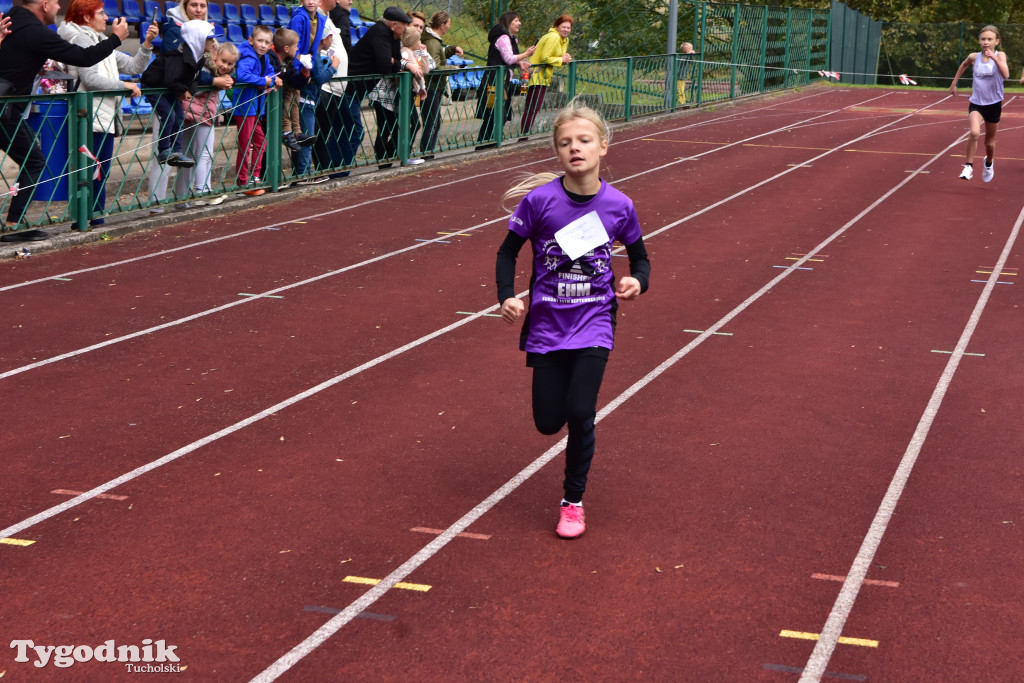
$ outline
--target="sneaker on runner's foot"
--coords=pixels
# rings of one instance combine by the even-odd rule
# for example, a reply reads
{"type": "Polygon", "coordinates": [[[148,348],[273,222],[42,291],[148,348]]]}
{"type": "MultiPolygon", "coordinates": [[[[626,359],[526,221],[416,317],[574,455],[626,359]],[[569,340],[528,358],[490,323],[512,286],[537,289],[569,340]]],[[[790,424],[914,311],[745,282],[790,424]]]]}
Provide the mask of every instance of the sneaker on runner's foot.
{"type": "Polygon", "coordinates": [[[584,533],[585,529],[585,517],[583,507],[567,503],[563,503],[560,508],[560,517],[559,522],[556,528],[556,534],[563,539],[573,539],[578,537],[584,533]]]}

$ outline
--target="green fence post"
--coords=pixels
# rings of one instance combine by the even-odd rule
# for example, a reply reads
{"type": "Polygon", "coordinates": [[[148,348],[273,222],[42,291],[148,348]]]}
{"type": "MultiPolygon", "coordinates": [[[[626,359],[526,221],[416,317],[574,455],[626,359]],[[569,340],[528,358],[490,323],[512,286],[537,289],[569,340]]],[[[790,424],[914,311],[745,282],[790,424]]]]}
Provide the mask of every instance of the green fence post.
{"type": "Polygon", "coordinates": [[[400,164],[404,166],[409,157],[411,141],[410,126],[412,103],[412,88],[411,80],[412,74],[408,70],[404,70],[399,73],[398,84],[398,102],[399,106],[398,117],[397,145],[400,164]]]}
{"type": "Polygon", "coordinates": [[[826,34],[824,68],[830,68],[831,62],[831,49],[832,39],[831,41],[832,29],[831,12],[826,13],[826,34]]]}
{"type": "Polygon", "coordinates": [[[281,187],[283,179],[282,148],[282,136],[281,95],[282,89],[277,88],[269,92],[266,101],[267,127],[265,139],[267,168],[264,176],[264,180],[269,176],[271,184],[270,188],[272,192],[277,192],[281,187]]]}
{"type": "Polygon", "coordinates": [[[627,57],[627,64],[626,81],[624,95],[624,120],[628,122],[631,118],[631,114],[633,74],[634,57],[627,57]]]}
{"type": "Polygon", "coordinates": [[[492,119],[493,141],[499,148],[503,140],[503,136],[505,121],[504,111],[505,103],[505,87],[508,77],[507,71],[505,65],[498,65],[494,82],[495,91],[494,104],[492,111],[492,119]]]}
{"type": "Polygon", "coordinates": [[[567,98],[569,102],[576,96],[577,86],[577,65],[576,61],[572,61],[569,65],[567,81],[567,98]]]}
{"type": "Polygon", "coordinates": [[[732,65],[730,79],[730,99],[735,99],[736,95],[737,65],[737,50],[739,31],[739,27],[740,5],[736,2],[733,6],[733,21],[731,42],[730,49],[730,61],[732,65]]]}
{"type": "Polygon", "coordinates": [[[95,162],[87,157],[80,149],[83,145],[94,154],[90,131],[93,118],[92,99],[88,92],[81,91],[71,94],[68,104],[68,115],[71,119],[68,123],[69,157],[69,208],[77,231],[88,231],[91,214],[91,208],[95,203],[92,178],[97,170],[94,166],[95,162]]]}
{"type": "Polygon", "coordinates": [[[669,54],[666,58],[666,88],[665,88],[668,110],[674,112],[677,107],[677,80],[679,72],[679,67],[676,54],[669,54]]]}
{"type": "Polygon", "coordinates": [[[805,85],[810,83],[810,74],[812,50],[813,24],[813,10],[805,10],[807,13],[807,20],[808,28],[805,39],[807,56],[802,80],[805,85]]]}
{"type": "Polygon", "coordinates": [[[707,57],[706,34],[706,4],[702,1],[699,6],[699,36],[699,60],[695,77],[696,103],[698,107],[702,105],[703,97],[703,76],[705,69],[707,57]]]}
{"type": "Polygon", "coordinates": [[[785,54],[783,61],[785,68],[785,85],[790,84],[791,69],[790,64],[790,42],[793,38],[793,7],[785,7],[785,54]]]}
{"type": "Polygon", "coordinates": [[[759,88],[758,92],[765,93],[765,87],[767,67],[767,45],[768,23],[768,6],[762,6],[762,25],[760,49],[760,71],[759,88]]]}

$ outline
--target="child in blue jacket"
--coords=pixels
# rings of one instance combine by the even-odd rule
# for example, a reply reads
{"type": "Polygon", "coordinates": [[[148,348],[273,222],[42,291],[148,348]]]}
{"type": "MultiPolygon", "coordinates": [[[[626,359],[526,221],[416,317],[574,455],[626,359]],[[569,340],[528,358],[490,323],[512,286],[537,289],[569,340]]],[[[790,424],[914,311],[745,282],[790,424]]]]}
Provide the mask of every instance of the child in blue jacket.
{"type": "MultiPolygon", "coordinates": [[[[330,48],[334,35],[328,34],[321,41],[319,50],[313,53],[309,82],[300,91],[300,120],[303,133],[315,138],[316,109],[322,86],[331,80],[339,63],[339,58],[335,56],[328,58],[325,53],[330,48]]],[[[306,175],[312,172],[312,148],[304,147],[296,156],[296,174],[306,175]]],[[[302,181],[303,184],[315,184],[328,181],[327,175],[302,181]]]]}
{"type": "MultiPolygon", "coordinates": [[[[263,26],[255,26],[249,41],[238,45],[240,54],[236,69],[232,122],[238,127],[238,145],[239,151],[236,164],[236,180],[239,185],[246,185],[250,182],[259,183],[265,142],[265,134],[260,119],[264,112],[266,92],[282,85],[282,79],[274,70],[271,60],[267,54],[272,44],[272,30],[263,26]]],[[[266,190],[254,188],[244,193],[254,196],[262,195],[266,190]]]]}
{"type": "MultiPolygon", "coordinates": [[[[319,54],[325,35],[325,27],[328,22],[327,15],[319,11],[320,0],[301,0],[300,6],[293,8],[292,15],[288,28],[297,33],[299,38],[295,57],[296,61],[305,62],[311,58],[311,82],[316,82],[315,88],[309,85],[297,89],[298,93],[301,128],[301,136],[304,140],[303,147],[315,140],[315,115],[309,112],[314,112],[320,86],[332,77],[323,78],[321,71],[322,60],[319,54]]],[[[296,173],[302,175],[308,174],[311,169],[311,150],[305,148],[297,153],[296,173]]]]}

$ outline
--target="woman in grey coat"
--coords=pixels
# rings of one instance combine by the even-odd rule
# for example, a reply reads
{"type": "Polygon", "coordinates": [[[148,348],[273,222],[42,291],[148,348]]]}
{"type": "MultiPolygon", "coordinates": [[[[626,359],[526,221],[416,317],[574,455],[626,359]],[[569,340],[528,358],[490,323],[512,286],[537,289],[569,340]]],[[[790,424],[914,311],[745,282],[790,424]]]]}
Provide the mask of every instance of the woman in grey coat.
{"type": "MultiPolygon", "coordinates": [[[[134,57],[117,50],[92,67],[69,67],[69,72],[78,79],[80,91],[127,91],[134,97],[141,97],[140,89],[136,83],[121,81],[118,74],[138,75],[147,67],[152,55],[152,41],[159,33],[155,23],[149,26],[143,42],[134,57]]],[[[102,214],[105,208],[105,184],[109,171],[115,139],[123,135],[124,127],[119,114],[123,95],[112,93],[92,97],[93,137],[90,151],[100,165],[98,177],[94,175],[94,197],[90,215],[102,214]]],[[[103,41],[107,17],[101,0],[72,0],[58,29],[58,34],[70,43],[86,48],[103,41]]],[[[105,219],[98,217],[90,221],[92,225],[102,225],[105,219]]]]}

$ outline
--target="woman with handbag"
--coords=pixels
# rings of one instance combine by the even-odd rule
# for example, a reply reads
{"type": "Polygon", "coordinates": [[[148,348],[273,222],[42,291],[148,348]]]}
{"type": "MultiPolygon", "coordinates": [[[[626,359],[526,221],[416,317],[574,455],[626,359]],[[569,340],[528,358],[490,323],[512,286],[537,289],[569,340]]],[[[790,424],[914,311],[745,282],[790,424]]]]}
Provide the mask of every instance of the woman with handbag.
{"type": "MultiPolygon", "coordinates": [[[[158,33],[157,24],[151,23],[146,31],[143,42],[134,56],[116,50],[98,63],[89,67],[68,67],[70,74],[77,77],[80,91],[97,91],[124,90],[136,98],[142,96],[138,84],[120,80],[119,74],[134,75],[142,74],[152,55],[152,44],[158,33]]],[[[102,214],[105,208],[105,184],[109,173],[115,139],[123,136],[124,128],[120,115],[122,95],[105,95],[92,98],[92,123],[93,137],[90,152],[99,165],[99,174],[93,174],[93,203],[90,209],[90,215],[102,214]]],[[[72,0],[57,31],[60,36],[70,43],[85,48],[98,44],[106,39],[104,32],[107,20],[103,0],[72,0]]],[[[101,225],[105,220],[101,217],[91,219],[91,225],[101,225]]]]}
{"type": "MultiPolygon", "coordinates": [[[[529,67],[528,60],[537,48],[533,45],[520,54],[517,40],[517,36],[522,22],[517,12],[506,12],[500,16],[498,23],[491,29],[488,35],[489,45],[487,66],[513,66],[518,65],[526,71],[529,67]]],[[[496,126],[494,124],[496,101],[496,70],[488,70],[482,80],[478,93],[478,101],[476,117],[482,120],[478,136],[478,150],[495,146],[493,139],[496,126]]],[[[511,119],[511,101],[515,89],[510,73],[504,84],[504,97],[501,117],[502,125],[511,119]]]]}

